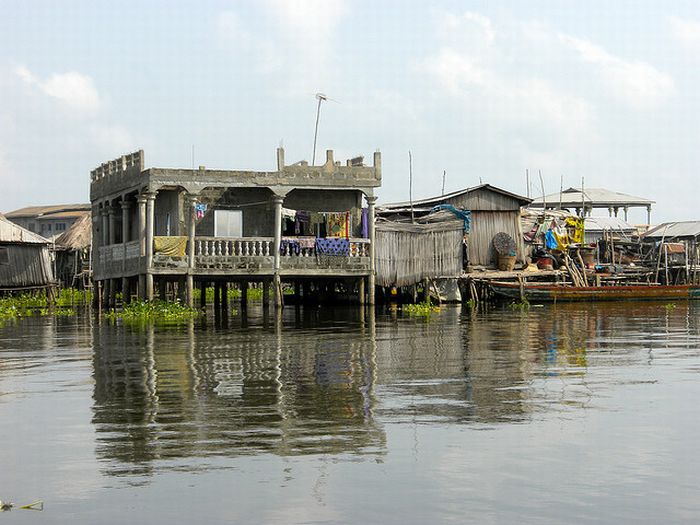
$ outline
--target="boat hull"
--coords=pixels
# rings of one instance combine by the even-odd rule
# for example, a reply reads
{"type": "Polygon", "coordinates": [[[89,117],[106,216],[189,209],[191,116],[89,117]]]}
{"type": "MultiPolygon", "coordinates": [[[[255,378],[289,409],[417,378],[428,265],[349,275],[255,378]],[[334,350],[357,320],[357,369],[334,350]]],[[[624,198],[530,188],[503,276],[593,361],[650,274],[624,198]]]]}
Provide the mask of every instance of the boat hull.
{"type": "Polygon", "coordinates": [[[529,302],[575,302],[598,301],[651,300],[683,300],[700,299],[700,286],[692,285],[659,286],[649,285],[617,286],[597,286],[581,287],[553,285],[526,284],[521,288],[519,283],[493,282],[489,284],[497,296],[520,300],[524,298],[529,302]]]}

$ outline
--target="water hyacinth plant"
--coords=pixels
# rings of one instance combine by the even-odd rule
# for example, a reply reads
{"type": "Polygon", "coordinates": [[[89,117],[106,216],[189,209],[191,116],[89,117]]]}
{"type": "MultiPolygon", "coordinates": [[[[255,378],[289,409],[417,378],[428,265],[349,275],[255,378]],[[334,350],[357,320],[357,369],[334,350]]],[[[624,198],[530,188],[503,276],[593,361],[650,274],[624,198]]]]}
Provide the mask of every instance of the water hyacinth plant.
{"type": "Polygon", "coordinates": [[[406,304],[401,307],[402,311],[406,313],[410,316],[421,317],[429,317],[434,313],[441,311],[439,307],[434,305],[429,301],[423,301],[425,302],[414,304],[406,304]]]}
{"type": "Polygon", "coordinates": [[[136,301],[124,305],[121,311],[111,311],[105,314],[106,319],[116,320],[118,319],[128,323],[139,322],[178,323],[184,322],[198,317],[203,314],[198,310],[176,302],[168,302],[160,300],[152,301],[136,301]]]}

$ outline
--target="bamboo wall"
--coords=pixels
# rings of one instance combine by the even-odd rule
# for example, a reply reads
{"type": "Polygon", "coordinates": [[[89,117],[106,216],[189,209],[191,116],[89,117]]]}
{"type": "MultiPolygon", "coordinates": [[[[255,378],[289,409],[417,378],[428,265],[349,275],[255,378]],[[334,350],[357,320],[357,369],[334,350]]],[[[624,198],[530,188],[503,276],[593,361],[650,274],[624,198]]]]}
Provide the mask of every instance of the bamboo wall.
{"type": "Polygon", "coordinates": [[[28,244],[0,244],[0,250],[7,250],[7,259],[1,258],[0,260],[9,262],[6,264],[0,263],[0,289],[18,289],[45,286],[51,284],[53,280],[53,272],[49,257],[48,247],[43,244],[28,244]]]}
{"type": "Polygon", "coordinates": [[[462,274],[462,253],[463,225],[461,221],[451,221],[442,223],[428,224],[377,223],[376,230],[375,250],[376,256],[376,284],[380,286],[404,286],[420,283],[424,278],[457,277],[462,274]]]}
{"type": "Polygon", "coordinates": [[[508,233],[516,242],[518,261],[524,261],[524,246],[519,211],[472,211],[472,226],[468,237],[469,265],[492,266],[496,264],[497,256],[492,242],[495,235],[500,232],[508,233]]]}

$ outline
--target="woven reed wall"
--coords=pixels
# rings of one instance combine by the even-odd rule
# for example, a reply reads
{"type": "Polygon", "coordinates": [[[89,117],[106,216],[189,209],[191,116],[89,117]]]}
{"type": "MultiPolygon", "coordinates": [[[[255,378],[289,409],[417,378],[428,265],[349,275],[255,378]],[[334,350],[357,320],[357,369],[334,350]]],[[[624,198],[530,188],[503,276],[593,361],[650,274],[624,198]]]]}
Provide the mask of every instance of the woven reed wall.
{"type": "Polygon", "coordinates": [[[424,278],[457,277],[462,274],[462,250],[463,228],[461,221],[450,221],[445,223],[429,224],[413,224],[381,223],[377,224],[375,245],[376,255],[376,284],[382,286],[404,286],[420,283],[424,278]]]}

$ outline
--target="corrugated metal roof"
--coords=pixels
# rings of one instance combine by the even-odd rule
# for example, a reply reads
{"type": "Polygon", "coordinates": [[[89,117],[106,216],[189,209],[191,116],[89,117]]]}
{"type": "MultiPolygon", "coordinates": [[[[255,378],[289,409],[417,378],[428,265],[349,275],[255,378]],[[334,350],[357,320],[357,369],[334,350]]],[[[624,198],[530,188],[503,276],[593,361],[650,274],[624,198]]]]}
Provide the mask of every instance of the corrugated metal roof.
{"type": "MultiPolygon", "coordinates": [[[[572,208],[581,207],[582,200],[588,207],[602,207],[643,206],[652,205],[655,201],[640,197],[635,196],[602,188],[584,188],[583,197],[580,188],[570,188],[563,191],[561,195],[561,206],[567,208],[572,208]]],[[[560,202],[560,194],[557,192],[545,196],[544,201],[546,201],[547,205],[558,206],[560,202]]],[[[543,198],[539,197],[534,199],[531,206],[536,207],[542,207],[543,202],[543,198]]]]}
{"type": "Polygon", "coordinates": [[[91,205],[88,203],[82,203],[78,204],[63,204],[57,205],[31,206],[18,209],[4,214],[8,218],[38,217],[61,212],[83,211],[87,211],[91,210],[91,205]]]}
{"type": "Polygon", "coordinates": [[[0,215],[0,242],[11,243],[50,244],[50,241],[30,231],[25,229],[10,221],[1,214],[0,215]]]}
{"type": "MultiPolygon", "coordinates": [[[[415,200],[412,203],[415,211],[416,207],[434,206],[445,202],[449,199],[482,189],[486,189],[512,198],[521,202],[523,206],[530,203],[532,199],[519,195],[515,194],[489,184],[482,184],[477,186],[463,189],[444,195],[415,200]]],[[[405,201],[403,202],[388,203],[377,205],[383,210],[410,209],[411,201],[405,201]]]]}
{"type": "Polygon", "coordinates": [[[630,224],[618,217],[585,217],[585,231],[603,231],[607,230],[628,232],[632,232],[636,231],[636,227],[630,224]]]}
{"type": "Polygon", "coordinates": [[[659,239],[663,238],[668,239],[694,237],[700,236],[700,221],[684,221],[682,222],[672,222],[664,223],[651,229],[642,235],[644,238],[655,239],[659,239]]]}

